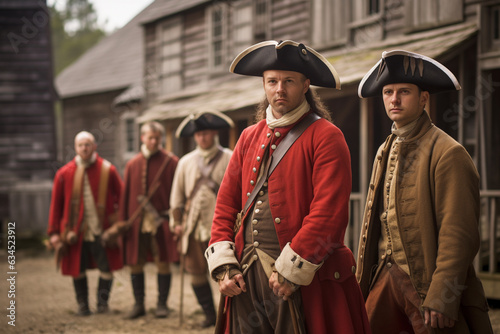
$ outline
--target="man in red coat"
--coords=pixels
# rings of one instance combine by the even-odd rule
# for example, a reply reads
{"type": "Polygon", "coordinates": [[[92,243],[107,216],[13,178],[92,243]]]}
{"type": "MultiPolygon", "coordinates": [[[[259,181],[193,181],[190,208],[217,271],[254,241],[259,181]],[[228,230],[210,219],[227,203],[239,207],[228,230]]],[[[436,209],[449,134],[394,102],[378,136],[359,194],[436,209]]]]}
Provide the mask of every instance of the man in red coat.
{"type": "Polygon", "coordinates": [[[174,174],[178,161],[176,156],[162,149],[162,139],[165,132],[163,126],[157,122],[145,123],[141,128],[141,151],[127,163],[125,170],[125,187],[120,206],[120,220],[129,221],[130,227],[123,237],[123,247],[125,264],[130,267],[135,304],[132,310],[125,318],[132,319],[145,315],[144,299],[145,295],[145,287],[144,266],[147,261],[155,261],[158,271],[158,298],[156,316],[161,318],[168,316],[168,309],[166,305],[169,293],[171,280],[170,262],[178,261],[179,257],[173,235],[169,228],[169,201],[174,174]]]}
{"type": "Polygon", "coordinates": [[[97,155],[95,139],[91,133],[84,131],[75,136],[75,145],[76,157],[71,161],[58,170],[54,179],[48,228],[51,246],[64,253],[61,262],[62,274],[72,276],[78,304],[78,310],[77,315],[90,315],[88,300],[88,289],[85,269],[97,267],[100,271],[98,287],[98,296],[97,313],[104,313],[108,311],[108,300],[112,282],[112,271],[122,268],[122,264],[119,248],[105,248],[101,245],[100,238],[101,233],[109,227],[116,213],[123,185],[120,177],[115,167],[97,155]]]}
{"type": "Polygon", "coordinates": [[[331,333],[354,334],[370,333],[362,295],[354,275],[355,263],[352,253],[343,243],[347,224],[351,181],[350,156],[343,134],[331,122],[330,115],[310,88],[310,84],[332,88],[340,88],[338,76],[331,64],[313,49],[292,41],[266,41],[250,47],[237,56],[230,68],[232,72],[245,75],[262,76],[266,99],[258,112],[258,123],[244,130],[236,146],[219,190],[209,246],[205,253],[212,277],[218,281],[221,293],[225,295],[226,317],[219,320],[217,328],[234,333],[331,333]],[[295,141],[269,175],[268,161],[279,160],[278,153],[295,134],[297,128],[310,119],[314,120],[295,141]],[[240,214],[249,198],[248,209],[240,214]]]}

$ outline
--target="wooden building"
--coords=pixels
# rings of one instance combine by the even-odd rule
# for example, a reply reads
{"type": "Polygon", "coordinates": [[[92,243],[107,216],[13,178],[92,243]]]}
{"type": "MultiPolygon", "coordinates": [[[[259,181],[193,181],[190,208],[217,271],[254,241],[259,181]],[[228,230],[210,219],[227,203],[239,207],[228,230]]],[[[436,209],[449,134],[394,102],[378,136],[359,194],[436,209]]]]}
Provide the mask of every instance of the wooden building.
{"type": "MultiPolygon", "coordinates": [[[[0,106],[0,214],[1,222],[16,222],[16,234],[19,238],[46,231],[52,179],[57,169],[54,112],[55,95],[53,87],[52,58],[50,31],[50,16],[45,1],[31,0],[22,0],[16,1],[0,0],[0,106]]],[[[6,226],[2,224],[2,234],[6,226]]]]}
{"type": "MultiPolygon", "coordinates": [[[[241,131],[252,123],[255,107],[264,96],[259,78],[239,76],[228,72],[230,62],[244,48],[264,40],[295,40],[311,46],[326,56],[339,73],[342,84],[342,91],[317,88],[318,92],[329,107],[335,123],[344,133],[351,152],[353,176],[353,186],[351,198],[351,219],[345,241],[353,250],[357,249],[362,214],[371,168],[376,150],[390,132],[390,122],[385,113],[381,99],[358,99],[357,88],[362,77],[378,61],[385,50],[402,49],[427,55],[443,63],[456,75],[462,86],[460,91],[433,95],[427,108],[435,124],[447,132],[464,145],[472,156],[481,174],[481,228],[482,246],[475,263],[481,274],[488,296],[500,299],[500,288],[494,288],[500,281],[500,231],[496,228],[499,224],[500,184],[500,134],[495,129],[500,125],[499,114],[494,107],[500,98],[498,87],[500,83],[500,1],[450,0],[308,0],[243,0],[223,1],[183,0],[157,0],[136,18],[142,30],[142,81],[138,81],[143,93],[139,106],[128,103],[127,96],[122,96],[120,103],[120,122],[132,128],[134,119],[138,124],[151,120],[162,121],[167,129],[167,148],[180,156],[193,148],[192,140],[175,140],[173,133],[182,119],[191,113],[213,109],[227,113],[238,125],[233,131],[221,134],[221,143],[233,147],[241,131]]],[[[130,130],[120,134],[131,147],[138,149],[137,133],[130,130]]],[[[72,114],[68,118],[83,117],[83,99],[78,112],[75,107],[63,112],[72,114]]],[[[103,55],[99,60],[101,66],[111,66],[115,60],[103,55]]],[[[89,77],[82,78],[92,85],[98,84],[89,77]]],[[[115,153],[123,151],[115,141],[115,153]]]]}

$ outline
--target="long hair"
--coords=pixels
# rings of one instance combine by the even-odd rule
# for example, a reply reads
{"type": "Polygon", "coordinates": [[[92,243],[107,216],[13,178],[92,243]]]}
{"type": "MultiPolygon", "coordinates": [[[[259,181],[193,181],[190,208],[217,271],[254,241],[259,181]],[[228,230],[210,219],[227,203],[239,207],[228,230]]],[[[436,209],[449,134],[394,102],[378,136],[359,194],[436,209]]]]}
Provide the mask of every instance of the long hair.
{"type": "MultiPolygon", "coordinates": [[[[310,89],[305,93],[306,99],[314,113],[332,123],[332,119],[327,107],[321,100],[318,94],[310,89]]],[[[269,103],[266,97],[264,98],[257,107],[255,118],[255,123],[267,118],[266,117],[266,110],[269,104],[269,103]]]]}

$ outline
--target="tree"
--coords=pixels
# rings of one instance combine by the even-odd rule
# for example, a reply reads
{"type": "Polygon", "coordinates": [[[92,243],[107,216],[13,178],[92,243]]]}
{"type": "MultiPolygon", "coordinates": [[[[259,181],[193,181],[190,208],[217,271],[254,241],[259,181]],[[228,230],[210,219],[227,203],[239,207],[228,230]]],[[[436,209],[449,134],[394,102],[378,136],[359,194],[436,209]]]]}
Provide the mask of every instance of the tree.
{"type": "MultiPolygon", "coordinates": [[[[66,0],[61,9],[56,8],[55,3],[49,6],[51,13],[51,25],[55,75],[59,74],[62,70],[79,58],[82,54],[98,42],[102,37],[106,36],[106,31],[97,24],[97,14],[92,4],[87,0],[66,0]]],[[[62,0],[59,0],[57,4],[59,6],[62,0]]]]}

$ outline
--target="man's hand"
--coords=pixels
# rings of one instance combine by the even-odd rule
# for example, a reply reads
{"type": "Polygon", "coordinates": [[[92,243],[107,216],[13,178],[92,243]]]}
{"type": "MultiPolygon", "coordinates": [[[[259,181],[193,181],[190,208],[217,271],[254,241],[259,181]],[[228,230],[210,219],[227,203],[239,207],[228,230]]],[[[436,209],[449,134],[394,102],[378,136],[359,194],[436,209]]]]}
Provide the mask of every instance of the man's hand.
{"type": "Polygon", "coordinates": [[[284,298],[282,299],[287,301],[288,297],[297,289],[291,285],[282,277],[281,278],[281,284],[280,281],[280,277],[278,273],[279,272],[273,272],[273,273],[269,279],[269,286],[273,291],[273,292],[276,296],[284,298]]]}
{"type": "Polygon", "coordinates": [[[220,293],[229,297],[233,297],[247,291],[246,289],[246,285],[243,278],[243,274],[237,274],[230,278],[229,278],[227,272],[223,279],[219,281],[219,289],[220,293]]]}
{"type": "Polygon", "coordinates": [[[429,326],[429,325],[433,328],[438,328],[453,327],[455,323],[456,322],[452,319],[439,312],[433,310],[425,309],[424,311],[425,325],[429,326]]]}
{"type": "Polygon", "coordinates": [[[52,234],[50,237],[49,241],[51,246],[55,249],[60,246],[62,242],[59,234],[52,234]]]}
{"type": "Polygon", "coordinates": [[[183,229],[182,225],[178,224],[176,224],[173,231],[174,235],[174,239],[175,241],[179,240],[182,236],[183,233],[183,229]]]}

